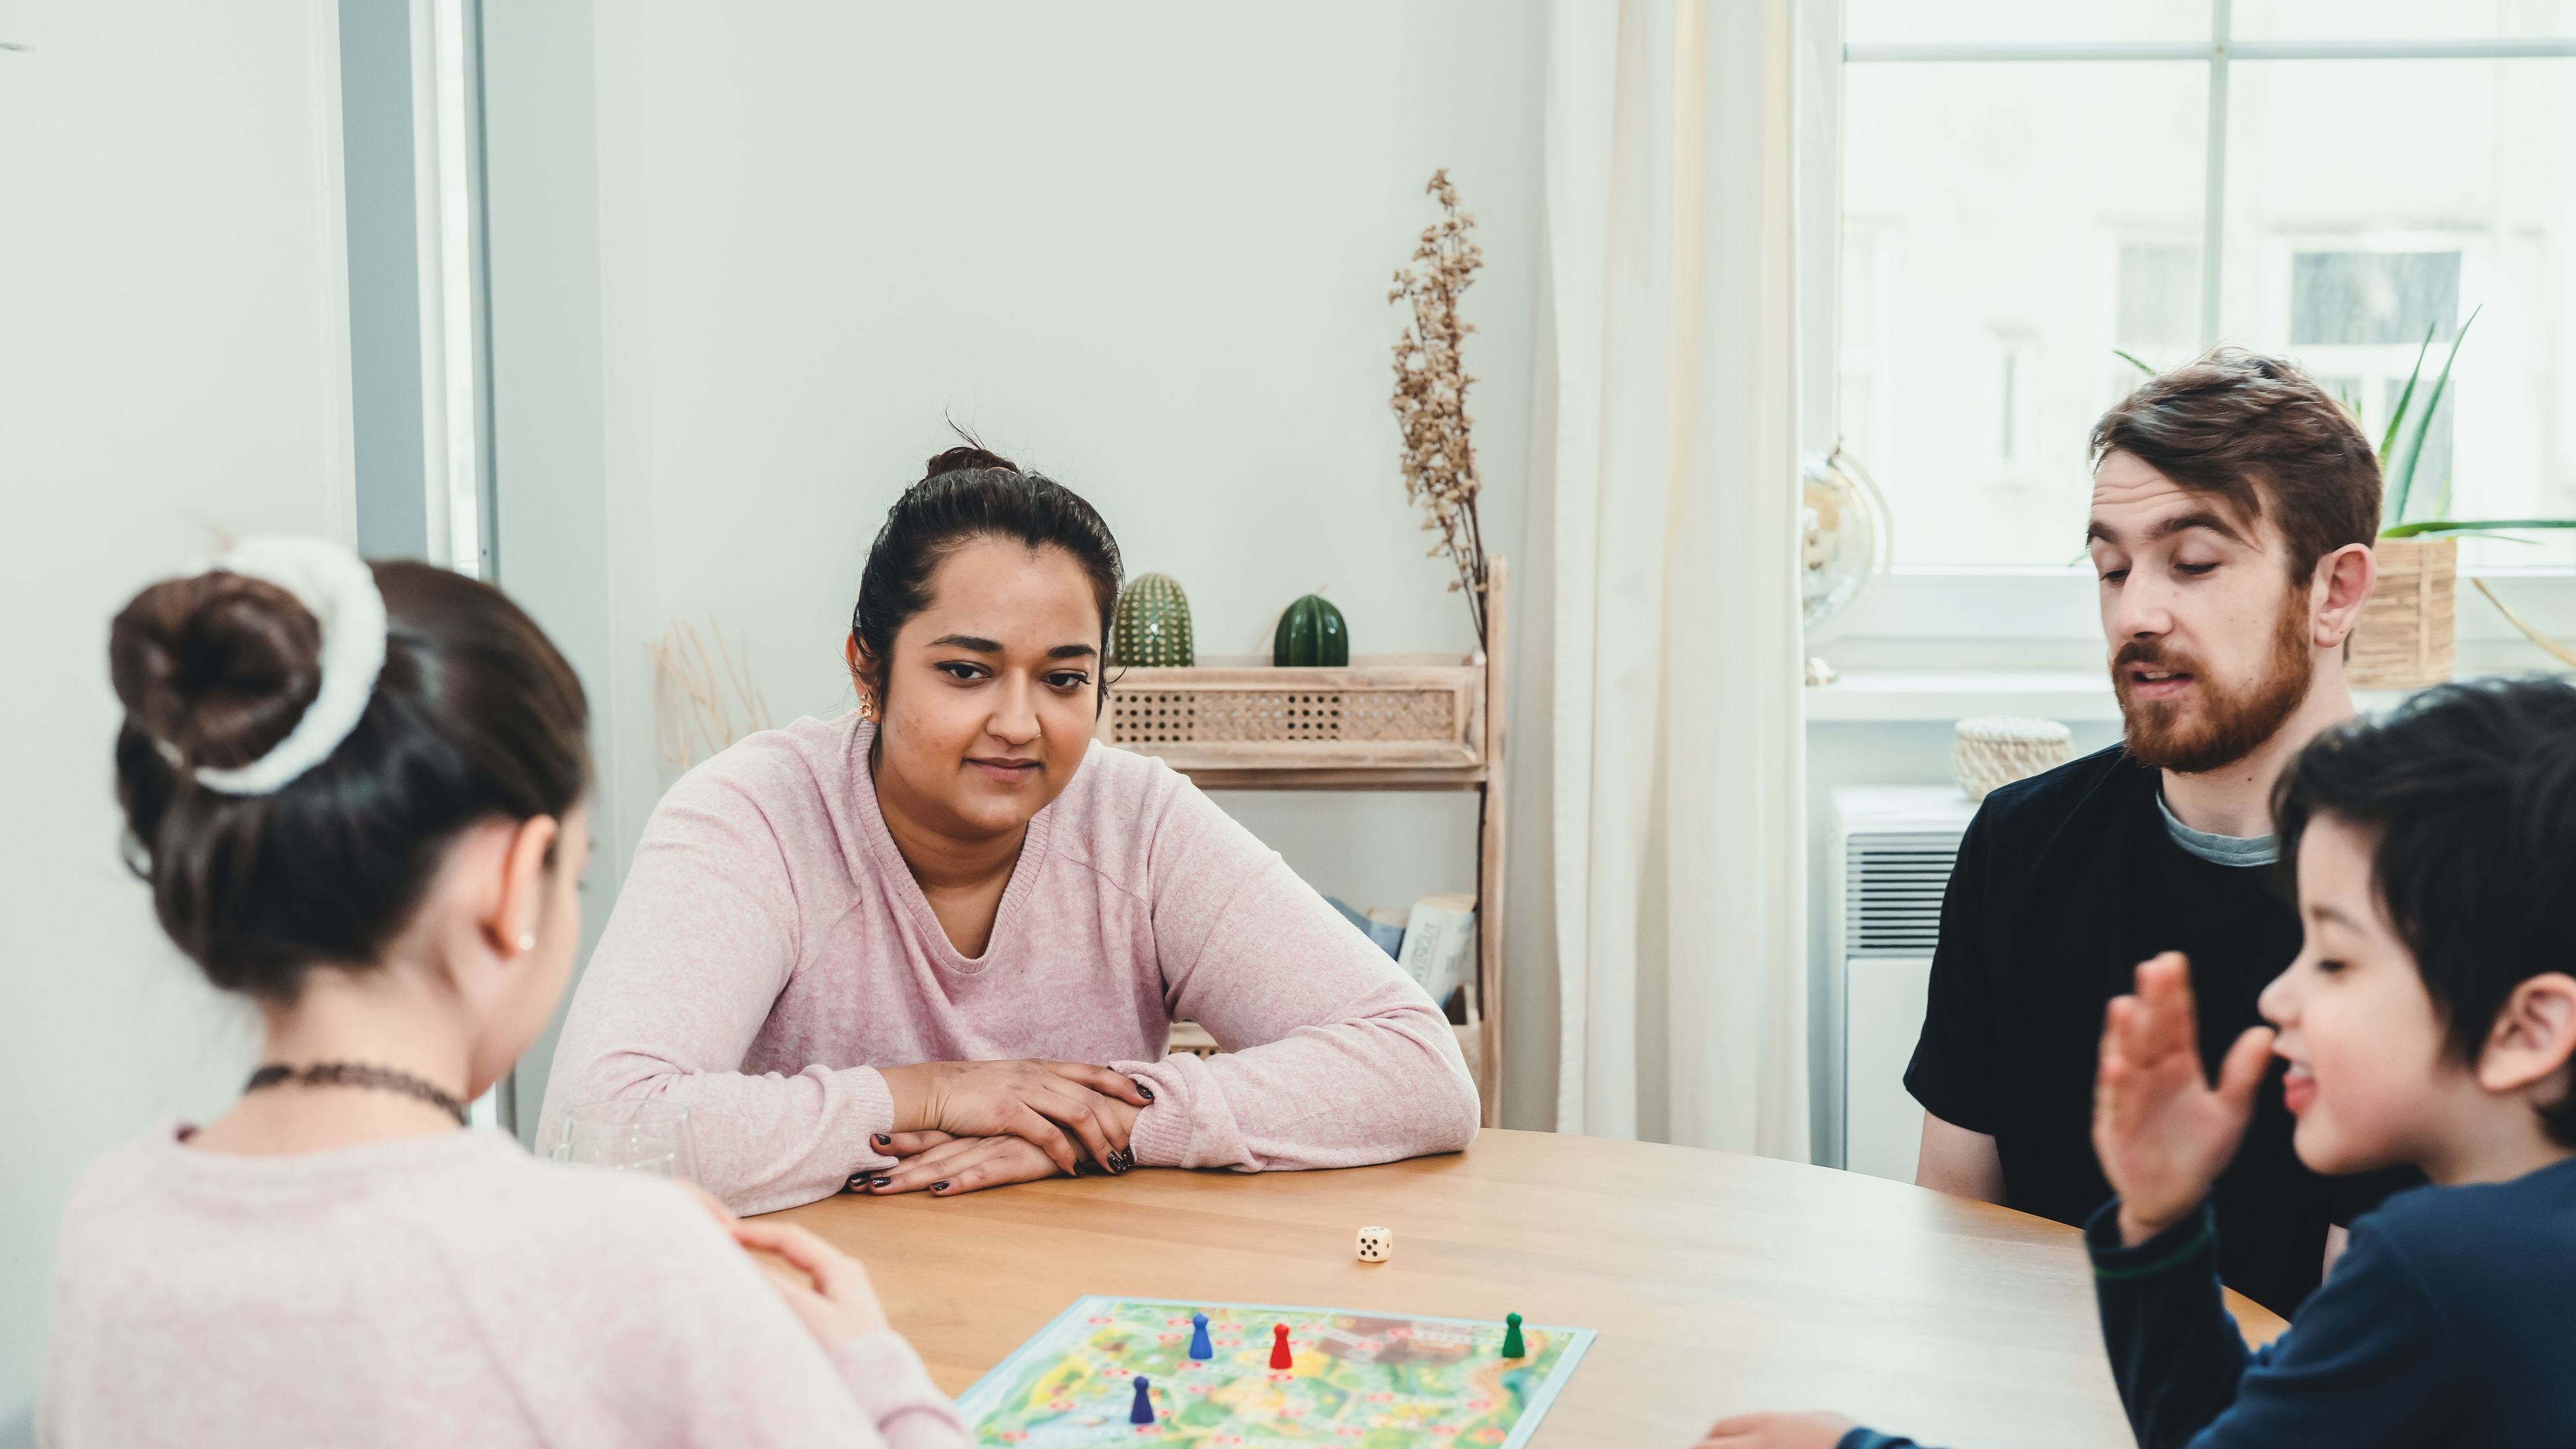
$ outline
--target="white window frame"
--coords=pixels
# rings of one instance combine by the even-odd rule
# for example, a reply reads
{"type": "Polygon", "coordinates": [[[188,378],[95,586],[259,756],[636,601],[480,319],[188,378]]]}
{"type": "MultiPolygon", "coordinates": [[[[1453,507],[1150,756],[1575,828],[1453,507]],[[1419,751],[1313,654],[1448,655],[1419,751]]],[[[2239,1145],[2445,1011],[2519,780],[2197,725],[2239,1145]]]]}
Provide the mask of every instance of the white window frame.
{"type": "MultiPolygon", "coordinates": [[[[2576,58],[2576,39],[2246,40],[2232,36],[2232,0],[2211,0],[2211,33],[2208,41],[1880,43],[1842,41],[1842,0],[1800,0],[1801,20],[1814,52],[1839,53],[1841,66],[1957,62],[2201,61],[2208,66],[2204,210],[2200,238],[2200,334],[2203,347],[2217,342],[2224,249],[2229,67],[2235,61],[2576,58]]],[[[1866,614],[1817,652],[1854,658],[1863,669],[1922,654],[1938,661],[1914,667],[1989,674],[2057,667],[2079,641],[2100,644],[2095,581],[2090,566],[1897,565],[1866,614]]],[[[1828,74],[1810,73],[1819,101],[1803,109],[1800,175],[1816,186],[1831,178],[1833,225],[1814,225],[1826,207],[1804,208],[1803,264],[1837,284],[1802,292],[1801,344],[1825,359],[1803,370],[1806,386],[1839,386],[1841,69],[1828,74]]],[[[2576,567],[2485,567],[2462,570],[2475,577],[2516,579],[2520,590],[2546,589],[2555,613],[2576,613],[2576,567]]],[[[1833,445],[1838,404],[1805,407],[1804,445],[1819,449],[1833,445]]],[[[2464,606],[2462,631],[2504,637],[2510,630],[2464,606]]],[[[2266,264],[2289,249],[2277,239],[2266,239],[2266,264]]],[[[2474,254],[2463,257],[2464,280],[2474,254]]]]}

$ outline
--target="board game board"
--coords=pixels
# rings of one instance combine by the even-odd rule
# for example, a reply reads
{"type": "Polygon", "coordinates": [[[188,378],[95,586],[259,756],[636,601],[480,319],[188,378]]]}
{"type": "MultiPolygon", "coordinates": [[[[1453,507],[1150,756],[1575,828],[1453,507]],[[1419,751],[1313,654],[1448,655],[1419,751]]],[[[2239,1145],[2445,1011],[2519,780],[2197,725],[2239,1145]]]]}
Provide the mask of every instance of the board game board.
{"type": "Polygon", "coordinates": [[[1526,1442],[1594,1337],[1593,1330],[1523,1324],[1525,1357],[1503,1360],[1503,1323],[1291,1306],[1132,1300],[1094,1296],[1080,1299],[965,1392],[956,1403],[979,1444],[1027,1449],[1132,1442],[1253,1449],[1332,1445],[1358,1449],[1515,1449],[1526,1442]],[[1187,1357],[1196,1312],[1206,1313],[1213,1356],[1204,1363],[1187,1357]],[[1146,1376],[1155,1423],[1130,1423],[1134,1379],[1146,1376]],[[1283,1372],[1269,1367],[1274,1324],[1288,1325],[1292,1366],[1283,1372]]]}

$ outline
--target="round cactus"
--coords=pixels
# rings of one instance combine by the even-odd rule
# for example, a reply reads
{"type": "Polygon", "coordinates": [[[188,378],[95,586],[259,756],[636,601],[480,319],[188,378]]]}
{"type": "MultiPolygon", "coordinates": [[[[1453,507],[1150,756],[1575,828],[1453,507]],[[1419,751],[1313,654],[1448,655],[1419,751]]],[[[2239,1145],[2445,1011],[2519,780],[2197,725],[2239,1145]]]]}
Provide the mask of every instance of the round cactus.
{"type": "Polygon", "coordinates": [[[1148,573],[1135,578],[1123,591],[1116,606],[1111,639],[1111,664],[1123,667],[1190,667],[1195,663],[1190,607],[1178,582],[1164,573],[1148,573]]]}
{"type": "Polygon", "coordinates": [[[1275,666],[1335,667],[1348,666],[1350,654],[1347,622],[1335,605],[1317,595],[1309,594],[1294,601],[1283,611],[1275,631],[1273,661],[1275,666]]]}

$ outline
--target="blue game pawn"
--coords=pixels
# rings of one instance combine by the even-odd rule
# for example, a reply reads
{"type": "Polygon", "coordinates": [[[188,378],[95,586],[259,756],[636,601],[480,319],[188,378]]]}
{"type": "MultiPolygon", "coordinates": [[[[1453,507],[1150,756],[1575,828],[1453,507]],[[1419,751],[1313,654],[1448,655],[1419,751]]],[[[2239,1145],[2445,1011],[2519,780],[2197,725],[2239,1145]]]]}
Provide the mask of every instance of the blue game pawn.
{"type": "Polygon", "coordinates": [[[1212,1360],[1214,1355],[1209,1333],[1209,1320],[1203,1312],[1192,1314],[1193,1331],[1188,1350],[1188,1358],[1200,1361],[1212,1360]]]}
{"type": "Polygon", "coordinates": [[[1135,1394],[1129,1421],[1134,1425],[1151,1425],[1156,1419],[1149,1393],[1150,1380],[1140,1375],[1135,1380],[1135,1394]]]}

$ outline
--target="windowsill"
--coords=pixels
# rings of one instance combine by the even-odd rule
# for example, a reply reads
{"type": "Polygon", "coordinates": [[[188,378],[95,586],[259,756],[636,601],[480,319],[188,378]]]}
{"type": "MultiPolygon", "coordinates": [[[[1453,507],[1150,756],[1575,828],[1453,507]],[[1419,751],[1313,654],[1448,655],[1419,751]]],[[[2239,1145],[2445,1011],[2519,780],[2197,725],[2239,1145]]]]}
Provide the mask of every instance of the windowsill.
{"type": "Polygon", "coordinates": [[[1808,722],[1943,721],[1984,714],[2028,715],[2067,721],[2117,721],[2118,705],[2107,676],[2101,672],[1871,671],[1844,673],[1832,683],[1804,689],[1808,722]]]}
{"type": "MultiPolygon", "coordinates": [[[[1808,723],[1947,722],[1978,715],[2025,715],[2073,723],[2117,722],[2121,716],[2108,678],[2100,671],[2006,671],[1863,671],[1844,674],[1831,683],[1803,690],[1808,723]]],[[[2354,703],[2364,714],[2380,714],[2407,698],[2407,691],[2355,690],[2354,703]]]]}

